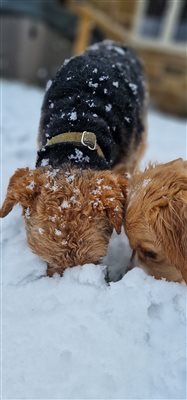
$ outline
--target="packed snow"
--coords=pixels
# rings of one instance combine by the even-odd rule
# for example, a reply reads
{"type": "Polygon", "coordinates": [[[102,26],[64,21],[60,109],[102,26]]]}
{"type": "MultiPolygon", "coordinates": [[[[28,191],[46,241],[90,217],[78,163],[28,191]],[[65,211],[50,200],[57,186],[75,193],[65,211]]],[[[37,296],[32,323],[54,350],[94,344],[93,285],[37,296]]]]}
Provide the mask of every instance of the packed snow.
{"type": "MultiPolygon", "coordinates": [[[[21,210],[18,205],[2,222],[1,296],[2,370],[2,399],[186,399],[186,285],[158,281],[148,276],[139,268],[135,268],[120,279],[124,272],[124,266],[130,254],[126,237],[113,235],[105,263],[99,266],[87,265],[66,270],[63,278],[57,276],[50,278],[45,276],[46,264],[31,252],[26,243],[24,227],[21,215],[21,210]],[[104,278],[106,263],[113,282],[107,284],[104,278]]],[[[17,167],[34,167],[36,155],[36,141],[43,91],[16,83],[3,81],[1,85],[2,100],[1,113],[2,132],[1,161],[1,204],[5,194],[9,178],[17,167]]],[[[149,126],[149,144],[142,166],[151,160],[164,162],[179,157],[186,158],[187,148],[186,127],[184,121],[165,116],[155,111],[150,111],[148,120],[149,126]]],[[[71,175],[66,179],[74,179],[71,175]]],[[[26,215],[29,219],[29,209],[26,215]]]]}

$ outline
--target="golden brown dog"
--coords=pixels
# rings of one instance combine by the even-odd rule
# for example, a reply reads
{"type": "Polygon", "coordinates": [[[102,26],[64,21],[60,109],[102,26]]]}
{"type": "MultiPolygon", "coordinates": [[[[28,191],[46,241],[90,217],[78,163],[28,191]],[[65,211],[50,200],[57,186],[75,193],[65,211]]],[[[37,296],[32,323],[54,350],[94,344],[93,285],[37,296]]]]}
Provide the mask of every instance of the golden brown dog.
{"type": "Polygon", "coordinates": [[[127,201],[127,205],[125,221],[125,228],[132,248],[137,254],[140,264],[145,268],[147,272],[159,279],[164,278],[170,281],[182,281],[182,278],[187,284],[187,161],[180,159],[168,163],[154,166],[150,166],[142,173],[136,173],[132,179],[127,201]]]}
{"type": "Polygon", "coordinates": [[[48,167],[42,167],[32,171],[28,168],[22,168],[17,170],[10,180],[6,198],[0,211],[0,217],[5,217],[12,209],[17,202],[22,206],[26,227],[28,242],[34,253],[42,257],[48,263],[48,275],[52,275],[56,272],[62,275],[65,268],[80,264],[89,263],[96,263],[106,254],[108,242],[112,232],[113,226],[119,234],[123,221],[123,214],[125,198],[126,184],[125,178],[113,174],[109,171],[75,170],[68,170],[51,169],[48,167]]]}

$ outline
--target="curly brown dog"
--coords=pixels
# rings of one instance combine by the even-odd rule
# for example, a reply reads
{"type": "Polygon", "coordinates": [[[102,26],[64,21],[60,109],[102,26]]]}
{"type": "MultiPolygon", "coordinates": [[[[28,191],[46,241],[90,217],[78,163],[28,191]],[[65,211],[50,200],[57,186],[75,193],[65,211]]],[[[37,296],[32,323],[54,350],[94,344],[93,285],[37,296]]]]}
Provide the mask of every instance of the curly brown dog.
{"type": "Polygon", "coordinates": [[[175,161],[154,166],[150,166],[142,173],[135,174],[130,184],[125,220],[125,228],[132,248],[137,255],[138,260],[148,273],[154,276],[158,279],[164,278],[170,281],[180,281],[184,280],[187,284],[187,162],[180,159],[175,160],[175,161]]]}
{"type": "Polygon", "coordinates": [[[107,247],[113,228],[119,233],[123,222],[127,180],[114,169],[122,168],[123,172],[132,170],[139,159],[145,144],[145,88],[142,68],[140,63],[132,51],[126,47],[112,42],[104,42],[90,48],[82,55],[65,62],[48,88],[43,101],[38,142],[39,148],[37,158],[36,169],[31,170],[27,168],[18,169],[10,180],[6,198],[0,212],[1,217],[6,216],[17,202],[22,206],[26,227],[28,242],[32,250],[46,261],[48,265],[48,274],[52,276],[56,272],[62,275],[65,268],[86,263],[97,263],[106,255],[107,247]]]}

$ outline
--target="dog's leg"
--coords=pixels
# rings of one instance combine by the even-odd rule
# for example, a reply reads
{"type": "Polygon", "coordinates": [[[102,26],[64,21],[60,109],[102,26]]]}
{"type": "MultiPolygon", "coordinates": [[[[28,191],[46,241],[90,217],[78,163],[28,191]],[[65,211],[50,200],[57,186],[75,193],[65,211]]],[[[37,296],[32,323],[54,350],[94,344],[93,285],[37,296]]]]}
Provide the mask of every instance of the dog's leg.
{"type": "Polygon", "coordinates": [[[134,139],[132,140],[129,151],[127,156],[122,157],[120,162],[113,169],[114,173],[118,174],[123,175],[127,173],[133,174],[136,168],[137,169],[142,158],[145,152],[147,145],[147,130],[145,130],[142,134],[142,138],[141,142],[136,149],[134,142],[134,139]]]}

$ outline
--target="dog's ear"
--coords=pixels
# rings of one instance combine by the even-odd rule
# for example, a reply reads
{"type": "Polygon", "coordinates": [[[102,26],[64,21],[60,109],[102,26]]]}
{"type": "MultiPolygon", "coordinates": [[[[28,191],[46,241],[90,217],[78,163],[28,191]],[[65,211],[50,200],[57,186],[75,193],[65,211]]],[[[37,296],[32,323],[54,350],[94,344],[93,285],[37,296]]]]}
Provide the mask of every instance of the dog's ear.
{"type": "Polygon", "coordinates": [[[183,166],[184,160],[181,158],[179,158],[168,162],[164,164],[165,167],[169,167],[171,166],[175,167],[179,166],[179,167],[183,166]]]}
{"type": "MultiPolygon", "coordinates": [[[[179,253],[179,257],[181,257],[181,273],[186,283],[187,283],[187,188],[186,186],[186,190],[181,190],[178,194],[176,200],[172,201],[170,205],[169,204],[171,219],[172,217],[173,233],[173,237],[177,246],[178,251],[179,253]]],[[[187,186],[187,182],[186,180],[186,184],[187,186]]]]}
{"type": "Polygon", "coordinates": [[[121,234],[121,229],[123,225],[124,221],[124,213],[127,194],[127,179],[120,175],[115,177],[115,182],[112,186],[112,190],[104,190],[104,193],[102,197],[102,202],[106,211],[106,213],[111,225],[115,228],[117,234],[121,234]]]}
{"type": "MultiPolygon", "coordinates": [[[[168,198],[168,204],[164,207],[159,207],[159,216],[160,226],[159,230],[163,232],[166,240],[167,240],[167,246],[170,252],[171,261],[176,259],[176,264],[181,267],[180,271],[186,283],[187,283],[187,169],[184,174],[181,174],[180,178],[175,184],[175,194],[168,198]]],[[[187,165],[184,164],[186,170],[187,165]]]]}
{"type": "Polygon", "coordinates": [[[40,180],[41,174],[39,170],[31,170],[28,168],[21,168],[16,170],[12,177],[10,179],[5,200],[0,211],[0,217],[2,218],[6,216],[11,211],[14,206],[18,203],[23,207],[29,207],[40,190],[40,180]]]}

